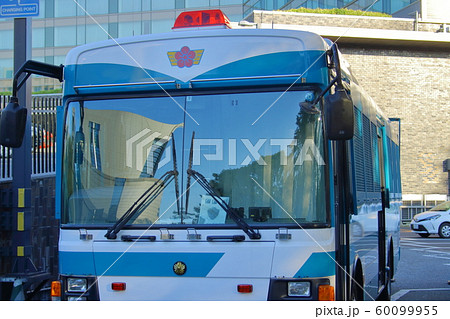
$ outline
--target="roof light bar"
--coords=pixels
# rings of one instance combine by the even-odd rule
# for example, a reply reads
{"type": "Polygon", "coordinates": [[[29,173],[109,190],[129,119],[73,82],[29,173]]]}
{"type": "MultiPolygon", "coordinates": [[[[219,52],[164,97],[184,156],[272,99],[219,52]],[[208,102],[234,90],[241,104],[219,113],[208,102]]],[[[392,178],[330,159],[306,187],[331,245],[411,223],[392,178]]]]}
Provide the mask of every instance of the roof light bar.
{"type": "Polygon", "coordinates": [[[216,10],[211,10],[191,11],[183,12],[178,16],[172,29],[176,29],[198,27],[221,26],[225,28],[231,28],[230,22],[228,18],[221,10],[215,9],[216,10]]]}

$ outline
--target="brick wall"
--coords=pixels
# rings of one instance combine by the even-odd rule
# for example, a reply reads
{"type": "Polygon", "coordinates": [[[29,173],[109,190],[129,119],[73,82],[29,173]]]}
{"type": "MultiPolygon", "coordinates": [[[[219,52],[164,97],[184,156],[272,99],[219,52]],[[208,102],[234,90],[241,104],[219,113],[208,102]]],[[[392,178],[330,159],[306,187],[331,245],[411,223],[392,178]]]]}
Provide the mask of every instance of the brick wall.
{"type": "Polygon", "coordinates": [[[443,159],[450,158],[450,54],[445,52],[425,52],[406,50],[393,50],[341,47],[341,51],[350,64],[356,77],[369,94],[384,111],[387,117],[397,117],[401,118],[402,129],[401,166],[403,193],[424,194],[447,194],[447,173],[443,173],[442,166],[443,159]]]}
{"type": "MultiPolygon", "coordinates": [[[[341,44],[340,48],[360,83],[382,109],[388,117],[401,117],[402,129],[401,166],[403,194],[447,194],[447,173],[443,172],[442,161],[450,157],[450,51],[443,49],[439,51],[426,51],[422,49],[389,47],[391,48],[360,46],[353,44],[341,44]]],[[[399,19],[308,14],[256,11],[246,20],[261,23],[289,24],[360,28],[387,29],[413,31],[415,22],[411,19],[399,19]]],[[[419,24],[419,30],[434,32],[441,26],[434,24],[419,24]]]]}
{"type": "Polygon", "coordinates": [[[419,31],[436,32],[440,28],[441,24],[417,22],[413,19],[386,18],[382,17],[371,17],[351,16],[324,14],[295,13],[289,12],[264,11],[255,11],[245,19],[256,23],[305,25],[324,26],[362,28],[392,30],[414,31],[417,23],[417,30],[419,31]]]}

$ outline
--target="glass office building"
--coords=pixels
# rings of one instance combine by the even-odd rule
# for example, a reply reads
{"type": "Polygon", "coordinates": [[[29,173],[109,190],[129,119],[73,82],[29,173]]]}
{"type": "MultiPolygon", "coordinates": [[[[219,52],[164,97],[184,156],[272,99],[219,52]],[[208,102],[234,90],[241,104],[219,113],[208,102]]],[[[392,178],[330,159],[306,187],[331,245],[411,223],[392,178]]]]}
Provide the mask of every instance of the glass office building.
{"type": "MultiPolygon", "coordinates": [[[[204,9],[222,9],[231,21],[240,21],[254,10],[269,10],[288,9],[301,7],[312,8],[334,8],[347,7],[351,9],[367,9],[375,0],[40,0],[40,15],[32,19],[32,57],[36,60],[58,65],[63,64],[67,53],[73,47],[87,43],[114,38],[145,34],[166,32],[170,31],[176,18],[180,12],[187,10],[204,9]]],[[[10,91],[13,74],[13,19],[0,19],[0,92],[10,91]]],[[[380,0],[369,10],[391,13],[410,4],[412,0],[380,0]]],[[[35,78],[33,82],[33,92],[61,87],[54,79],[35,78]]]]}

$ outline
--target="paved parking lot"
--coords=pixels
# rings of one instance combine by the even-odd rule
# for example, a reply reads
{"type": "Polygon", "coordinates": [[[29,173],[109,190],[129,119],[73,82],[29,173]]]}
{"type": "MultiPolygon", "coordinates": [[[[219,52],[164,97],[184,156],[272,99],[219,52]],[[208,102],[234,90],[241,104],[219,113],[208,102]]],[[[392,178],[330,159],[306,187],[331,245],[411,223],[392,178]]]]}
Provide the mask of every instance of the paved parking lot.
{"type": "Polygon", "coordinates": [[[437,236],[431,236],[428,238],[423,238],[418,235],[411,232],[408,227],[404,226],[401,230],[401,258],[395,278],[396,280],[392,285],[392,300],[407,301],[450,300],[450,239],[443,239],[437,236]]]}

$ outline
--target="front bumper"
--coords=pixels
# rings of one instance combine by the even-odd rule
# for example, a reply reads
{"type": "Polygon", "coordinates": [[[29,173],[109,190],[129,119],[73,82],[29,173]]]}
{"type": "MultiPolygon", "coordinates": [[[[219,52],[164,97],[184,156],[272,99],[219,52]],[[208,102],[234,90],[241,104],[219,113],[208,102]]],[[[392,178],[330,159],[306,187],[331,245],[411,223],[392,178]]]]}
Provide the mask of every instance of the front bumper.
{"type": "Polygon", "coordinates": [[[437,233],[437,231],[433,225],[431,221],[426,221],[418,222],[412,221],[410,225],[412,232],[416,233],[429,234],[433,234],[437,233]]]}

